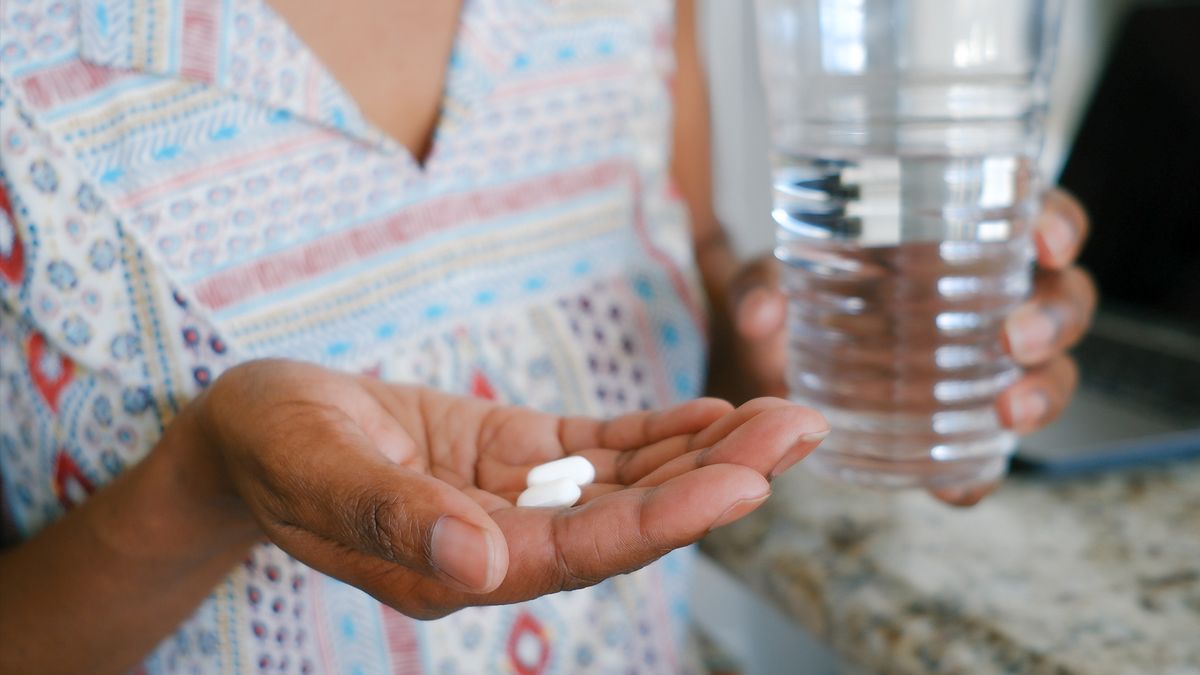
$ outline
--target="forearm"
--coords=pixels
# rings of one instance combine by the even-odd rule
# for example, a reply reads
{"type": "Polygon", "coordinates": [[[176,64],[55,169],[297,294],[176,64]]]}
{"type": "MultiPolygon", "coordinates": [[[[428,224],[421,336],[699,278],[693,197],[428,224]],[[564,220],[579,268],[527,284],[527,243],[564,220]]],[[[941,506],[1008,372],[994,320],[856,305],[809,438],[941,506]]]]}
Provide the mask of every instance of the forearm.
{"type": "Polygon", "coordinates": [[[5,648],[0,651],[0,672],[53,673],[119,673],[131,667],[194,610],[213,586],[237,564],[260,535],[241,503],[222,488],[216,466],[196,444],[189,411],[185,411],[146,459],[33,538],[0,556],[0,635],[5,648]]]}
{"type": "Polygon", "coordinates": [[[735,339],[733,307],[730,291],[739,267],[739,263],[719,225],[716,225],[718,234],[711,243],[697,242],[696,257],[709,305],[710,314],[709,329],[709,361],[707,370],[706,395],[714,396],[740,403],[746,396],[736,379],[736,369],[728,367],[727,361],[732,358],[735,350],[735,339]]]}
{"type": "Polygon", "coordinates": [[[733,249],[726,233],[720,223],[714,220],[713,224],[707,229],[707,238],[695,242],[695,257],[707,298],[714,316],[714,321],[726,319],[730,308],[730,293],[736,276],[742,265],[733,249]]]}
{"type": "MultiPolygon", "coordinates": [[[[708,94],[697,43],[697,13],[694,0],[677,0],[675,45],[676,72],[672,82],[674,103],[672,177],[689,211],[697,266],[702,278],[710,309],[711,359],[728,358],[730,353],[731,325],[729,289],[740,265],[713,208],[712,160],[708,94]]],[[[710,378],[707,392],[720,396],[734,395],[727,384],[710,378]]],[[[729,369],[709,367],[710,375],[723,373],[729,369]]]]}

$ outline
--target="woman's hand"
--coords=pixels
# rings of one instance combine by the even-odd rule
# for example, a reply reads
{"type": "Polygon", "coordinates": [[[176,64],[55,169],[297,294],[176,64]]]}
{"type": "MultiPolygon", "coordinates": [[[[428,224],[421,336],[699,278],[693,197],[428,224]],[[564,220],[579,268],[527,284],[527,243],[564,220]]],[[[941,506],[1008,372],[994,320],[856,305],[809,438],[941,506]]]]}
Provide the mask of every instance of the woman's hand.
{"type": "Polygon", "coordinates": [[[415,387],[397,386],[294,362],[262,361],[229,370],[195,405],[195,428],[222,476],[225,492],[238,495],[267,537],[294,557],[319,570],[361,588],[410,617],[438,617],[470,605],[507,603],[585,586],[640,567],[755,509],[770,493],[768,479],[808,454],[828,426],[818,413],[775,399],[758,399],[735,410],[722,400],[701,399],[664,411],[633,414],[610,421],[555,416],[415,387]],[[513,507],[531,466],[570,454],[583,454],[597,467],[597,483],[585,488],[581,505],[567,510],[513,507]]]}
{"type": "MultiPolygon", "coordinates": [[[[1067,352],[1085,333],[1096,307],[1097,293],[1089,276],[1074,263],[1088,232],[1088,218],[1079,204],[1063,191],[1055,190],[1048,193],[1034,227],[1038,264],[1033,295],[1007,318],[1002,342],[1014,359],[1026,369],[1022,378],[999,395],[996,402],[998,416],[1004,425],[1022,434],[1033,432],[1054,420],[1063,410],[1073,394],[1078,378],[1076,366],[1067,352]]],[[[786,366],[786,300],[778,286],[778,268],[773,258],[763,258],[746,265],[734,279],[730,293],[735,337],[733,346],[739,381],[746,387],[740,394],[786,396],[785,370],[786,366]]],[[[969,505],[978,501],[995,486],[991,484],[964,491],[938,493],[938,497],[955,504],[969,505]]]]}
{"type": "Polygon", "coordinates": [[[1004,341],[1007,352],[1026,369],[1025,376],[998,397],[998,412],[1003,423],[1019,433],[1028,434],[1048,424],[1062,413],[1076,388],[1078,375],[1074,360],[1065,352],[1082,338],[1090,325],[1097,303],[1097,291],[1089,275],[1075,264],[1089,229],[1088,218],[1082,207],[1063,191],[1053,191],[1046,197],[1043,210],[1036,222],[1036,242],[1038,265],[1033,296],[1011,314],[1005,322],[1004,341]]]}

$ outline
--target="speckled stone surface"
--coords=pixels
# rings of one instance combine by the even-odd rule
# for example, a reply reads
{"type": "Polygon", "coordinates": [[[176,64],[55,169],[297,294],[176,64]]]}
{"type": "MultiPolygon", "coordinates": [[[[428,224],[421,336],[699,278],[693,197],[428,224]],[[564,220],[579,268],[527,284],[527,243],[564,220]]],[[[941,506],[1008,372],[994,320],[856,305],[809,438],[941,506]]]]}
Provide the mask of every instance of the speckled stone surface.
{"type": "Polygon", "coordinates": [[[1200,462],[1190,462],[1165,468],[1056,482],[1014,478],[975,508],[956,510],[922,493],[878,493],[827,482],[798,468],[776,481],[772,499],[749,518],[713,533],[703,545],[706,552],[752,588],[783,609],[852,664],[871,672],[910,673],[1200,674],[1200,462]]]}

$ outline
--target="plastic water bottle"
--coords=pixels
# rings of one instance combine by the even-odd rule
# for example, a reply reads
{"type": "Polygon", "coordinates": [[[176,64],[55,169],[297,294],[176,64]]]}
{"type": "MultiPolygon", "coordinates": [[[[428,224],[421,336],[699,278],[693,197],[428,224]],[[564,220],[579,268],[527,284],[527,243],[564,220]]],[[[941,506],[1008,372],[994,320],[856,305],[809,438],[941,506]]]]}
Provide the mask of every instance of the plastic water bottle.
{"type": "Polygon", "coordinates": [[[942,488],[988,482],[1003,476],[1017,439],[997,422],[994,397],[1017,378],[1020,370],[1004,354],[1001,339],[1003,319],[1030,292],[1033,251],[1030,232],[1041,194],[1037,173],[1051,56],[1059,13],[1054,0],[757,0],[761,68],[767,94],[774,167],[774,217],[785,290],[789,297],[789,386],[793,399],[823,411],[834,431],[807,463],[816,470],[851,482],[876,486],[942,488]]]}

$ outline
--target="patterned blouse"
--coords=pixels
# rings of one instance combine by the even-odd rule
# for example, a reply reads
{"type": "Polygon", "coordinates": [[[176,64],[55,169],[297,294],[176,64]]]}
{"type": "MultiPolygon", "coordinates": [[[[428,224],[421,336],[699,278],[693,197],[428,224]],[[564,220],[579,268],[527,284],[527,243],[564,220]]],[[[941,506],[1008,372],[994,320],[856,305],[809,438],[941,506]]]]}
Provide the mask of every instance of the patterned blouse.
{"type": "MultiPolygon", "coordinates": [[[[5,527],[28,538],[146,454],[179,409],[226,369],[249,358],[284,357],[565,413],[607,416],[693,397],[702,387],[703,317],[685,213],[668,179],[673,7],[669,0],[467,0],[456,39],[431,156],[425,167],[365,121],[355,104],[279,16],[258,0],[0,0],[0,489],[5,527]]],[[[684,666],[678,638],[683,564],[677,557],[588,589],[511,606],[470,609],[434,622],[414,622],[265,544],[257,547],[140,667],[144,673],[487,673],[676,672],[684,666]]]]}

